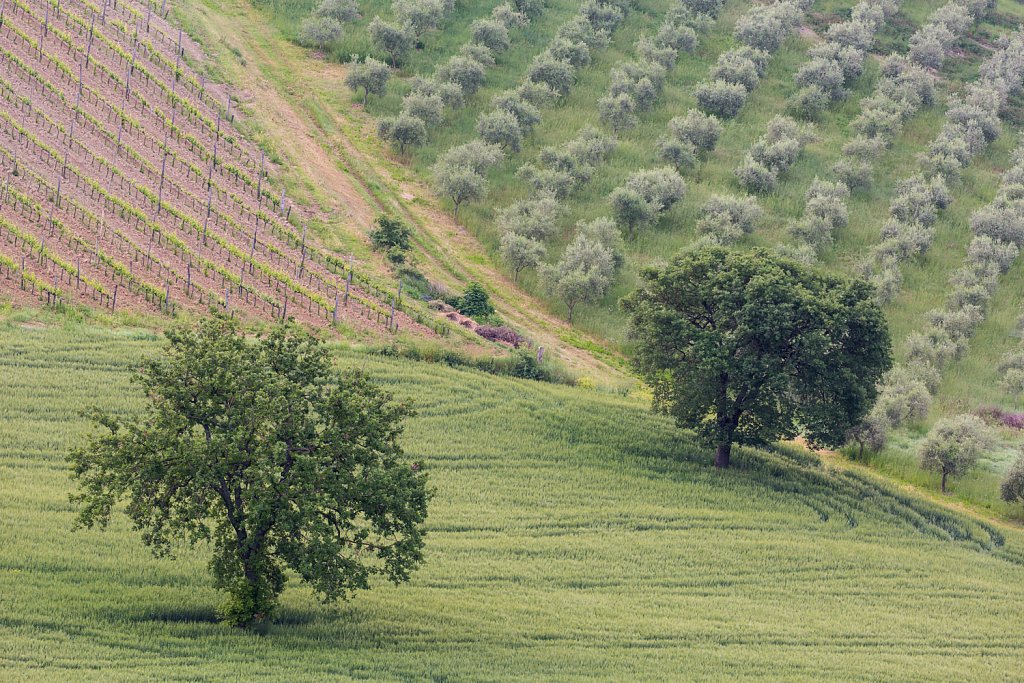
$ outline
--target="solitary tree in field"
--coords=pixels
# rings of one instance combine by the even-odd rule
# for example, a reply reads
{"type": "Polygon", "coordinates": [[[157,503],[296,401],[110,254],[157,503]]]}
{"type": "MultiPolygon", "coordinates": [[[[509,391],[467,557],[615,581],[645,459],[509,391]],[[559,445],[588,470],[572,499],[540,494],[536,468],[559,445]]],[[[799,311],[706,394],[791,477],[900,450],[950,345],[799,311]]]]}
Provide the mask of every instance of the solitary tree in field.
{"type": "Polygon", "coordinates": [[[802,433],[811,443],[834,447],[843,443],[845,433],[865,415],[875,401],[877,381],[891,365],[890,342],[885,320],[866,282],[822,274],[765,251],[737,252],[718,247],[710,247],[681,254],[663,269],[647,268],[642,273],[645,285],[622,301],[630,319],[630,333],[637,343],[635,366],[655,391],[655,408],[674,417],[678,425],[693,429],[704,442],[716,448],[715,466],[729,467],[732,444],[763,444],[802,433]]]}
{"type": "Polygon", "coordinates": [[[126,512],[156,556],[168,556],[176,542],[209,542],[214,552],[210,564],[216,587],[229,593],[220,613],[228,624],[250,626],[269,619],[285,583],[288,568],[327,600],[345,599],[356,589],[367,588],[375,575],[400,583],[422,562],[423,530],[430,495],[421,464],[405,462],[398,441],[408,409],[359,373],[334,374],[326,349],[314,338],[287,325],[249,342],[232,320],[217,316],[193,328],[168,331],[169,345],[162,356],[146,362],[136,377],[148,400],[142,415],[128,419],[98,412],[93,415],[102,431],[69,456],[80,487],[72,499],[82,504],[77,523],[105,527],[116,502],[127,498],[126,512]]]}
{"type": "Polygon", "coordinates": [[[384,63],[369,56],[363,63],[352,63],[345,79],[346,85],[354,92],[358,93],[359,88],[363,90],[362,104],[367,105],[369,94],[381,95],[385,93],[388,80],[390,76],[390,68],[384,63]]]}
{"type": "Polygon", "coordinates": [[[988,427],[979,417],[972,415],[959,415],[938,421],[928,435],[920,450],[921,468],[941,473],[941,491],[945,493],[947,489],[947,480],[949,476],[957,477],[966,474],[977,462],[983,451],[991,445],[991,437],[988,427]]]}

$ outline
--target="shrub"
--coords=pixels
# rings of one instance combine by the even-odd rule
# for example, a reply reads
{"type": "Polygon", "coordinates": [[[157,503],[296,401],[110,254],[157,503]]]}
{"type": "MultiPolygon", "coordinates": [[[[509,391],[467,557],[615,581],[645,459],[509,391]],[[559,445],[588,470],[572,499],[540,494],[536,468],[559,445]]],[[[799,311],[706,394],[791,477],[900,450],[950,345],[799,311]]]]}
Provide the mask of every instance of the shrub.
{"type": "Polygon", "coordinates": [[[801,88],[814,87],[818,88],[832,100],[838,100],[844,98],[844,89],[845,75],[840,66],[837,62],[821,58],[814,58],[800,67],[794,78],[796,85],[801,88]]]}
{"type": "Polygon", "coordinates": [[[763,211],[754,197],[740,197],[716,195],[705,202],[701,208],[701,217],[697,225],[698,233],[709,234],[725,229],[731,234],[748,234],[754,230],[763,217],[763,211]]]}
{"type": "Polygon", "coordinates": [[[627,93],[620,93],[616,96],[609,95],[601,98],[598,102],[598,108],[600,119],[603,123],[617,132],[631,128],[637,125],[638,121],[636,114],[636,104],[633,98],[627,93]]]}
{"type": "Polygon", "coordinates": [[[645,111],[650,109],[654,104],[663,87],[666,71],[661,65],[654,63],[637,64],[628,62],[612,69],[609,95],[613,97],[622,94],[627,94],[633,99],[638,111],[645,111]]]}
{"type": "Polygon", "coordinates": [[[545,83],[527,80],[518,87],[515,92],[520,98],[536,107],[545,105],[553,101],[558,97],[558,93],[545,83]]]}
{"type": "Polygon", "coordinates": [[[380,19],[380,17],[375,17],[368,26],[368,32],[372,43],[376,48],[389,56],[392,66],[397,67],[403,63],[414,46],[415,39],[410,29],[405,26],[388,23],[380,19]]]}
{"type": "Polygon", "coordinates": [[[666,211],[677,202],[682,199],[685,193],[685,184],[679,173],[670,167],[663,167],[659,168],[639,170],[630,175],[626,180],[625,187],[635,190],[659,212],[666,211]]]}
{"type": "Polygon", "coordinates": [[[369,237],[374,249],[380,251],[386,251],[393,248],[406,252],[410,247],[410,240],[411,232],[407,225],[400,219],[381,214],[375,221],[375,228],[369,232],[369,237]]]}
{"type": "Polygon", "coordinates": [[[575,41],[564,38],[556,38],[547,49],[547,53],[553,58],[558,61],[566,63],[576,69],[584,67],[590,63],[590,50],[586,43],[582,41],[575,41]]]}
{"type": "MultiPolygon", "coordinates": [[[[609,33],[615,30],[622,21],[624,17],[623,9],[610,2],[602,2],[598,0],[586,0],[579,11],[594,31],[603,31],[609,33]]],[[[627,4],[623,2],[623,7],[627,4]]]]}
{"type": "Polygon", "coordinates": [[[437,69],[436,78],[442,82],[449,82],[458,85],[464,94],[468,96],[476,92],[483,83],[485,76],[484,66],[476,60],[460,55],[453,55],[447,62],[437,69]]]}
{"type": "MultiPolygon", "coordinates": [[[[638,54],[646,61],[657,64],[666,69],[671,69],[677,58],[678,50],[670,45],[659,43],[648,36],[644,35],[639,38],[635,48],[638,54]]],[[[694,33],[694,41],[697,35],[694,33]]]]}
{"type": "Polygon", "coordinates": [[[400,22],[404,25],[408,25],[414,35],[419,36],[438,27],[439,23],[446,13],[443,0],[403,0],[399,3],[395,3],[393,9],[400,22]]]}
{"type": "Polygon", "coordinates": [[[575,70],[570,64],[558,60],[545,52],[535,57],[527,73],[527,79],[535,83],[546,85],[551,91],[560,95],[566,95],[571,88],[575,79],[575,70]]]}
{"type": "Polygon", "coordinates": [[[1015,398],[1024,395],[1024,352],[1017,351],[1005,354],[1001,359],[998,369],[1000,376],[1000,385],[1002,389],[1015,398]]]}
{"type": "Polygon", "coordinates": [[[747,91],[742,85],[729,83],[725,81],[704,81],[695,87],[694,94],[700,107],[707,112],[722,118],[732,118],[737,115],[745,102],[747,95],[747,91]]]}
{"type": "Polygon", "coordinates": [[[563,210],[560,204],[553,198],[549,196],[542,196],[537,198],[520,200],[505,208],[498,211],[497,222],[504,230],[518,234],[537,241],[543,241],[550,237],[556,230],[558,217],[563,210]]]}
{"type": "Polygon", "coordinates": [[[509,48],[510,40],[507,24],[493,18],[484,18],[474,21],[471,27],[471,38],[473,42],[484,46],[496,52],[500,52],[509,48]]]}
{"type": "Polygon", "coordinates": [[[609,198],[616,221],[627,229],[627,233],[630,239],[634,237],[638,228],[653,220],[658,214],[657,208],[641,196],[636,190],[626,187],[617,187],[611,194],[609,198]]]}
{"type": "Polygon", "coordinates": [[[480,283],[476,282],[470,282],[463,294],[452,305],[462,314],[475,319],[480,318],[485,318],[494,314],[495,310],[489,299],[489,295],[480,283]]]}
{"type": "Polygon", "coordinates": [[[715,147],[723,129],[721,122],[713,115],[706,114],[697,110],[692,109],[687,111],[686,116],[677,116],[669,121],[668,128],[671,134],[677,139],[690,143],[696,151],[704,153],[712,151],[715,147]]]}
{"type": "Polygon", "coordinates": [[[600,244],[611,254],[614,268],[618,270],[624,262],[624,247],[621,233],[614,220],[606,217],[601,217],[588,222],[580,221],[577,225],[580,234],[591,240],[600,244]]]}
{"type": "Polygon", "coordinates": [[[695,13],[699,13],[714,17],[718,15],[724,3],[724,0],[682,0],[685,6],[695,13]]]}
{"type": "Polygon", "coordinates": [[[925,226],[931,226],[937,218],[938,207],[935,201],[935,195],[931,186],[923,176],[919,174],[899,181],[896,187],[896,194],[890,205],[890,215],[895,219],[903,223],[918,223],[925,226]]]}
{"type": "Polygon", "coordinates": [[[364,106],[367,102],[369,94],[382,95],[386,92],[387,83],[390,77],[390,69],[386,64],[371,57],[367,57],[362,63],[353,63],[349,65],[349,70],[345,80],[346,85],[356,93],[361,87],[364,91],[362,99],[364,106]]]}
{"type": "Polygon", "coordinates": [[[481,175],[485,173],[490,168],[500,162],[504,156],[500,148],[496,145],[477,140],[472,141],[452,147],[439,156],[437,164],[441,165],[466,167],[481,175]]]}
{"type": "Polygon", "coordinates": [[[828,95],[820,88],[816,86],[808,86],[801,89],[790,98],[787,107],[788,112],[805,120],[813,120],[818,119],[827,106],[830,100],[828,95]]]}
{"type": "Polygon", "coordinates": [[[946,48],[955,41],[955,37],[949,29],[941,26],[929,25],[924,27],[911,37],[909,51],[910,59],[923,67],[934,69],[940,68],[944,59],[946,48]]]}
{"type": "Polygon", "coordinates": [[[541,121],[541,116],[538,108],[520,95],[513,91],[507,91],[495,96],[492,100],[492,106],[497,110],[506,111],[514,116],[524,134],[529,131],[541,121]]]}
{"type": "Polygon", "coordinates": [[[883,381],[876,404],[875,410],[883,417],[890,428],[896,428],[909,423],[919,422],[926,417],[931,405],[932,397],[927,385],[919,378],[904,368],[897,367],[888,373],[883,381]]]}
{"type": "Polygon", "coordinates": [[[355,21],[360,17],[356,0],[325,0],[313,11],[315,16],[329,17],[341,23],[349,23],[355,21]]]}
{"type": "Polygon", "coordinates": [[[858,458],[862,458],[865,448],[870,451],[877,452],[883,448],[887,441],[889,428],[885,418],[873,410],[859,423],[847,433],[847,440],[856,443],[858,447],[858,458]]]}
{"type": "Polygon", "coordinates": [[[778,179],[778,172],[755,160],[749,156],[734,171],[741,185],[748,191],[764,194],[770,193],[776,186],[778,179]]]}
{"type": "Polygon", "coordinates": [[[485,46],[474,43],[467,43],[460,48],[458,55],[473,61],[485,68],[492,67],[496,63],[493,52],[485,46]]]}
{"type": "Polygon", "coordinates": [[[1005,502],[1012,503],[1024,502],[1024,454],[1021,454],[1016,460],[1010,468],[1000,486],[1000,496],[1005,502]]]}
{"type": "Polygon", "coordinates": [[[414,91],[403,97],[403,112],[422,120],[426,126],[435,127],[441,124],[443,120],[444,103],[440,96],[435,94],[426,94],[414,91]]]}
{"type": "Polygon", "coordinates": [[[748,92],[753,90],[761,79],[756,65],[750,58],[736,52],[728,51],[720,55],[715,65],[710,72],[710,79],[742,85],[748,92]]]}
{"type": "Polygon", "coordinates": [[[381,138],[398,146],[400,153],[404,153],[407,146],[424,144],[426,137],[426,127],[424,121],[407,113],[401,113],[396,117],[382,119],[378,126],[378,133],[381,138]]]}
{"type": "Polygon", "coordinates": [[[1024,246],[1024,221],[1020,220],[1018,212],[1005,205],[993,204],[980,209],[972,214],[970,221],[971,230],[975,235],[986,236],[994,240],[1014,244],[1019,248],[1024,246]]]}
{"type": "Polygon", "coordinates": [[[461,107],[464,103],[464,95],[461,87],[454,83],[448,82],[441,82],[431,79],[426,79],[416,78],[413,82],[411,93],[433,96],[439,97],[445,106],[455,108],[461,107]]]}
{"type": "Polygon", "coordinates": [[[341,37],[343,30],[342,24],[336,19],[329,17],[312,15],[306,18],[301,22],[298,32],[297,39],[300,45],[312,48],[323,49],[328,45],[341,37]]]}
{"type": "Polygon", "coordinates": [[[992,438],[985,423],[978,417],[973,415],[960,415],[940,420],[932,429],[919,451],[921,468],[941,473],[941,491],[946,492],[947,478],[961,476],[974,467],[981,454],[992,445],[992,438]]]}
{"type": "Polygon", "coordinates": [[[734,37],[740,42],[753,48],[772,53],[778,50],[782,43],[796,27],[802,14],[800,8],[793,2],[784,1],[769,5],[754,6],[737,20],[734,31],[734,37]]]}
{"type": "Polygon", "coordinates": [[[497,145],[502,149],[507,151],[516,152],[520,150],[523,137],[523,133],[515,116],[507,111],[498,110],[483,114],[479,117],[476,129],[479,135],[484,142],[497,145]]]}
{"type": "Polygon", "coordinates": [[[677,138],[670,136],[663,136],[658,139],[656,144],[660,158],[673,166],[680,171],[696,166],[698,160],[695,147],[689,141],[682,141],[677,138]]]}

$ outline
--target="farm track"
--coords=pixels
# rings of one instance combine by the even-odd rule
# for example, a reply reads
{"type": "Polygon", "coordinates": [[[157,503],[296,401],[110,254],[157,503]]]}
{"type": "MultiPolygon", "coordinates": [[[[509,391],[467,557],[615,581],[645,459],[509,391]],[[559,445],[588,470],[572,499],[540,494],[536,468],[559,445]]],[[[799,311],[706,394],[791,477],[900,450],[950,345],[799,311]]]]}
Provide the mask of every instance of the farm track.
{"type": "Polygon", "coordinates": [[[429,337],[444,327],[422,323],[424,314],[399,303],[392,313],[390,296],[339,259],[321,253],[285,217],[292,208],[276,198],[268,177],[273,166],[234,130],[230,98],[220,96],[178,56],[201,53],[184,37],[168,38],[178,31],[147,9],[123,3],[99,11],[87,2],[50,3],[46,0],[14,0],[8,4],[0,30],[0,94],[5,102],[0,120],[0,218],[0,287],[36,292],[51,304],[72,300],[113,309],[118,305],[174,312],[179,309],[202,311],[211,305],[265,319],[289,317],[320,327],[338,323],[377,334],[400,329],[429,337]],[[128,21],[137,27],[131,36],[128,21]]]}

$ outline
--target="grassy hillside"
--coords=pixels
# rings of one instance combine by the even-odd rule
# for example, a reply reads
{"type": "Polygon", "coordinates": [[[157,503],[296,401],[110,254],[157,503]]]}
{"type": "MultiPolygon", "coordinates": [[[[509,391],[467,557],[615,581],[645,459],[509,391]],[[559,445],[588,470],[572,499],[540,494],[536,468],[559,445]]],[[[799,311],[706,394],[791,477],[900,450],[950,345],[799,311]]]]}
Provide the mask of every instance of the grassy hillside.
{"type": "Polygon", "coordinates": [[[215,595],[206,578],[204,549],[182,552],[177,562],[153,560],[120,517],[107,532],[70,532],[69,478],[62,455],[87,429],[76,411],[89,403],[129,413],[139,402],[127,379],[130,365],[160,346],[154,334],[133,329],[94,328],[55,317],[37,321],[9,314],[1,325],[0,478],[5,484],[0,503],[0,662],[5,680],[231,679],[344,680],[731,680],[769,677],[776,680],[1012,680],[1020,676],[1020,636],[1024,623],[1024,536],[954,514],[862,475],[832,470],[804,456],[741,451],[735,471],[712,472],[709,456],[670,424],[629,399],[339,351],[341,365],[360,363],[400,396],[415,398],[420,412],[407,426],[406,449],[427,462],[437,493],[430,515],[426,565],[406,587],[381,587],[339,607],[323,607],[295,584],[285,594],[281,621],[263,638],[214,624],[215,595]]]}
{"type": "MultiPolygon", "coordinates": [[[[626,265],[603,300],[577,313],[577,326],[617,345],[624,345],[624,320],[616,305],[619,298],[636,287],[639,267],[665,259],[693,242],[700,207],[710,195],[742,193],[733,171],[773,116],[786,112],[786,101],[797,89],[792,78],[829,24],[846,19],[855,0],[817,0],[804,17],[803,28],[774,55],[760,84],[751,94],[738,117],[728,122],[722,140],[707,161],[685,175],[688,195],[627,248],[626,265]]],[[[941,128],[950,96],[963,91],[998,36],[1011,33],[1024,15],[1019,3],[1001,0],[992,14],[972,28],[949,53],[938,76],[936,102],[915,113],[874,168],[874,187],[850,197],[850,226],[838,232],[836,244],[819,259],[823,267],[853,274],[878,239],[899,179],[918,171],[917,156],[941,128]]],[[[612,67],[637,57],[635,45],[640,34],[654,32],[672,3],[667,0],[638,0],[606,48],[595,51],[567,98],[543,110],[543,122],[528,135],[522,152],[511,156],[488,175],[492,189],[487,198],[460,211],[460,218],[495,257],[502,226],[495,222],[495,211],[531,194],[529,186],[515,174],[521,164],[535,159],[543,147],[571,140],[586,124],[601,127],[595,102],[607,92],[612,67]]],[[[641,113],[639,126],[618,134],[619,145],[585,185],[568,197],[556,237],[549,245],[549,260],[556,258],[573,233],[577,221],[610,214],[606,196],[634,170],[659,165],[656,144],[669,119],[695,106],[694,85],[705,78],[718,56],[733,45],[732,28],[751,3],[729,0],[693,54],[681,54],[653,110],[641,113]]],[[[774,192],[760,199],[767,218],[740,246],[773,246],[790,240],[785,228],[803,213],[804,194],[817,175],[828,179],[843,144],[855,135],[850,125],[861,110],[861,100],[873,92],[879,77],[878,58],[892,52],[906,53],[910,37],[942,3],[908,0],[878,34],[863,76],[854,83],[849,98],[828,110],[815,127],[816,140],[808,145],[774,192]]],[[[905,336],[922,325],[926,313],[944,302],[949,274],[960,265],[970,237],[967,222],[971,213],[992,199],[1020,123],[1017,101],[1005,114],[1003,135],[968,167],[962,181],[952,186],[953,204],[939,219],[936,243],[926,255],[903,266],[904,290],[887,310],[900,356],[905,336]]],[[[512,30],[512,49],[498,54],[496,65],[488,69],[485,86],[460,109],[449,111],[440,130],[432,130],[428,142],[401,159],[424,178],[429,177],[429,165],[447,148],[472,138],[478,114],[489,109],[491,96],[520,82],[533,58],[578,3],[550,0],[546,11],[525,28],[512,30]]],[[[1000,294],[967,357],[950,372],[939,398],[940,413],[985,402],[1013,403],[994,384],[998,356],[1015,342],[1002,334],[1018,315],[1016,297],[1000,294]]],[[[494,3],[457,3],[438,31],[426,33],[423,46],[393,78],[386,97],[372,98],[367,112],[376,117],[396,114],[412,77],[428,75],[467,41],[472,20],[486,14],[494,3]]],[[[368,50],[364,28],[375,14],[390,18],[390,3],[366,2],[360,4],[362,16],[326,54],[327,59],[347,60],[368,50]]],[[[286,36],[293,36],[306,8],[267,0],[257,3],[286,36]]],[[[545,298],[534,273],[527,271],[520,282],[532,293],[545,298]]],[[[1005,290],[1013,290],[1020,281],[1019,266],[1004,278],[1005,290]]],[[[546,299],[552,311],[564,315],[562,304],[546,299]]]]}

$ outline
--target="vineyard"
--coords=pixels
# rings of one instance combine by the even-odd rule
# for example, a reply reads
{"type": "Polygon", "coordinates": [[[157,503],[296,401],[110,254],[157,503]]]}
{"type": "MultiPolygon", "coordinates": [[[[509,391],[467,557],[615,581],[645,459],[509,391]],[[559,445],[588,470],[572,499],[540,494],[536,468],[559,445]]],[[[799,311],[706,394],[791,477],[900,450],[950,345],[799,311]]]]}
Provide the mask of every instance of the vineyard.
{"type": "Polygon", "coordinates": [[[18,298],[57,306],[78,302],[112,311],[135,309],[166,313],[215,309],[259,320],[293,318],[317,326],[341,326],[382,332],[404,330],[427,335],[445,334],[447,329],[393,286],[389,291],[358,271],[352,259],[320,250],[306,228],[306,210],[293,204],[271,179],[272,165],[264,153],[238,134],[229,89],[209,82],[190,65],[203,58],[199,47],[168,20],[166,3],[125,1],[5,0],[0,6],[0,286],[18,298]]]}

